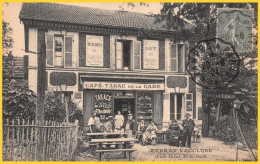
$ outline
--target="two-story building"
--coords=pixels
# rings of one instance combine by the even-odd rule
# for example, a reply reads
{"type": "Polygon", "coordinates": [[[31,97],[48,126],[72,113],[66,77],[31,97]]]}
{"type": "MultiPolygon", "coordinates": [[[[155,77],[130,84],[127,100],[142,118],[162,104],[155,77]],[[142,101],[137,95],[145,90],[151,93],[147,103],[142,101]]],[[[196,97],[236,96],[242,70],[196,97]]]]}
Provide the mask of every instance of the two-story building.
{"type": "MultiPolygon", "coordinates": [[[[25,41],[25,48],[30,51],[39,52],[42,44],[46,44],[47,91],[58,91],[65,90],[71,93],[73,99],[79,100],[83,107],[85,122],[86,123],[93,110],[97,111],[102,121],[106,120],[109,115],[115,115],[119,109],[126,116],[128,111],[131,111],[138,122],[144,120],[148,122],[152,120],[160,127],[164,123],[174,119],[183,120],[185,113],[190,113],[195,121],[200,124],[202,119],[202,102],[201,93],[197,91],[198,87],[190,78],[186,70],[186,55],[189,50],[189,46],[188,41],[176,41],[174,36],[178,31],[171,30],[167,30],[162,22],[156,23],[155,17],[139,13],[120,11],[116,11],[59,4],[41,3],[25,3],[22,7],[19,18],[24,23],[25,41]]],[[[30,53],[29,58],[28,74],[29,88],[37,93],[37,55],[30,53]]]]}

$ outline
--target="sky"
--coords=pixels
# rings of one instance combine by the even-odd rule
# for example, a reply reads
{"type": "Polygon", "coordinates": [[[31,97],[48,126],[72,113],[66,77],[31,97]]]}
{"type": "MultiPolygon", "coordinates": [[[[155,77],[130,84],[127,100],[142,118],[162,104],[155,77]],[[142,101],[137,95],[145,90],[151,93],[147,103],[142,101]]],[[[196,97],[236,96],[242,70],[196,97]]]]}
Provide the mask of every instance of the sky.
{"type": "MultiPolygon", "coordinates": [[[[22,23],[19,19],[19,14],[22,4],[20,3],[10,3],[7,5],[3,3],[3,18],[6,22],[10,23],[10,27],[14,30],[12,35],[14,42],[12,51],[14,56],[21,56],[25,55],[24,49],[24,27],[22,23]]],[[[113,10],[121,10],[120,6],[121,7],[128,11],[145,13],[146,14],[151,14],[149,13],[157,14],[159,13],[162,6],[158,3],[148,3],[149,6],[141,6],[138,4],[133,8],[128,6],[126,3],[76,3],[62,3],[65,4],[81,6],[97,8],[113,10]]]]}

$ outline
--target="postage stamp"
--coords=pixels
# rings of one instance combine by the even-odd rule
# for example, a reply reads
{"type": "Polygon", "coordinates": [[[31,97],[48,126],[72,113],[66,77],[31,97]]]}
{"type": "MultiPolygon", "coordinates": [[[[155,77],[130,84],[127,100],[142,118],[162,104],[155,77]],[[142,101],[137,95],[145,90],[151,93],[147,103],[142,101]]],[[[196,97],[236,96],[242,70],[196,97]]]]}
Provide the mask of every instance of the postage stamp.
{"type": "MultiPolygon", "coordinates": [[[[233,44],[237,52],[250,52],[252,49],[252,33],[253,27],[252,29],[253,21],[253,10],[245,9],[218,8],[217,23],[217,38],[219,38],[227,42],[229,42],[233,44]]],[[[221,43],[219,47],[222,47],[221,43]]]]}

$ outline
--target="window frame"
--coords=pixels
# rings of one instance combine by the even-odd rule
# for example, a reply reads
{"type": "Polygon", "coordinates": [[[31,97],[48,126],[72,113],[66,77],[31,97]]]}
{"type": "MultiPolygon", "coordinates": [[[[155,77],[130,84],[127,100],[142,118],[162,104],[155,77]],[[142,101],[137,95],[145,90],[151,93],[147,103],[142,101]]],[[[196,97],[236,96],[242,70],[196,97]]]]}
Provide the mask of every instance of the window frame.
{"type": "Polygon", "coordinates": [[[73,68],[74,66],[74,36],[72,35],[68,35],[53,33],[46,33],[45,36],[46,52],[46,54],[48,50],[52,50],[52,55],[53,61],[52,65],[48,64],[47,57],[46,55],[46,67],[61,68],[73,68]],[[62,55],[62,66],[56,66],[55,49],[55,36],[62,36],[63,40],[62,55]],[[69,67],[65,65],[65,58],[66,54],[65,49],[65,38],[67,37],[71,37],[72,39],[71,45],[72,47],[71,51],[72,57],[71,66],[69,66],[69,67]],[[47,35],[50,35],[52,38],[52,49],[48,49],[47,44],[48,40],[47,39],[47,35]]]}
{"type": "Polygon", "coordinates": [[[115,39],[115,70],[120,71],[131,71],[135,70],[134,67],[134,46],[133,44],[134,40],[124,39],[115,39]],[[124,61],[123,47],[124,41],[129,41],[130,43],[130,63],[129,68],[128,70],[124,70],[124,64],[123,59],[124,61]],[[117,63],[117,61],[120,60],[120,59],[117,58],[118,48],[118,43],[120,43],[121,44],[121,67],[119,70],[117,63]]]}
{"type": "Polygon", "coordinates": [[[185,71],[185,44],[183,43],[176,43],[170,42],[170,46],[169,47],[170,51],[169,58],[170,56],[170,61],[169,65],[170,69],[169,68],[170,72],[182,73],[186,72],[185,71]],[[182,48],[182,54],[181,59],[182,69],[184,69],[180,72],[179,67],[179,48],[181,44],[182,48]],[[176,47],[175,54],[176,52],[176,57],[174,58],[172,58],[172,46],[175,45],[176,47]],[[173,59],[176,60],[175,71],[172,70],[172,61],[173,59]]]}
{"type": "Polygon", "coordinates": [[[186,112],[192,112],[192,114],[194,109],[193,104],[193,93],[186,93],[185,96],[185,106],[186,112]],[[188,111],[187,108],[187,102],[191,102],[191,111],[188,111]],[[186,96],[191,95],[191,99],[186,98],[188,97],[186,96]]]}

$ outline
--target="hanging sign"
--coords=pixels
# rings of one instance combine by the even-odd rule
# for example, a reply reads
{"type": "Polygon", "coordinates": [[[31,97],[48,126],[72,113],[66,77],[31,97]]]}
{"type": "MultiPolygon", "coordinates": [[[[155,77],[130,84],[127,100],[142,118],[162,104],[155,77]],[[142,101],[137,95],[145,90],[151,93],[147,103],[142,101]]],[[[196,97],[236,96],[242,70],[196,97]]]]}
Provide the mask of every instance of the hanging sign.
{"type": "Polygon", "coordinates": [[[149,84],[149,83],[144,84],[138,83],[124,83],[106,82],[91,82],[87,81],[89,82],[84,82],[83,86],[85,90],[86,89],[91,89],[108,90],[164,90],[164,84],[162,83],[158,83],[154,84],[154,83],[149,84]]]}
{"type": "Polygon", "coordinates": [[[103,36],[87,35],[86,36],[86,66],[92,66],[103,67],[103,36]]]}
{"type": "Polygon", "coordinates": [[[235,95],[229,94],[204,94],[205,97],[213,98],[228,99],[235,99],[235,95]]]}
{"type": "Polygon", "coordinates": [[[143,67],[145,69],[159,69],[159,42],[155,40],[144,40],[144,50],[143,67]]]}

